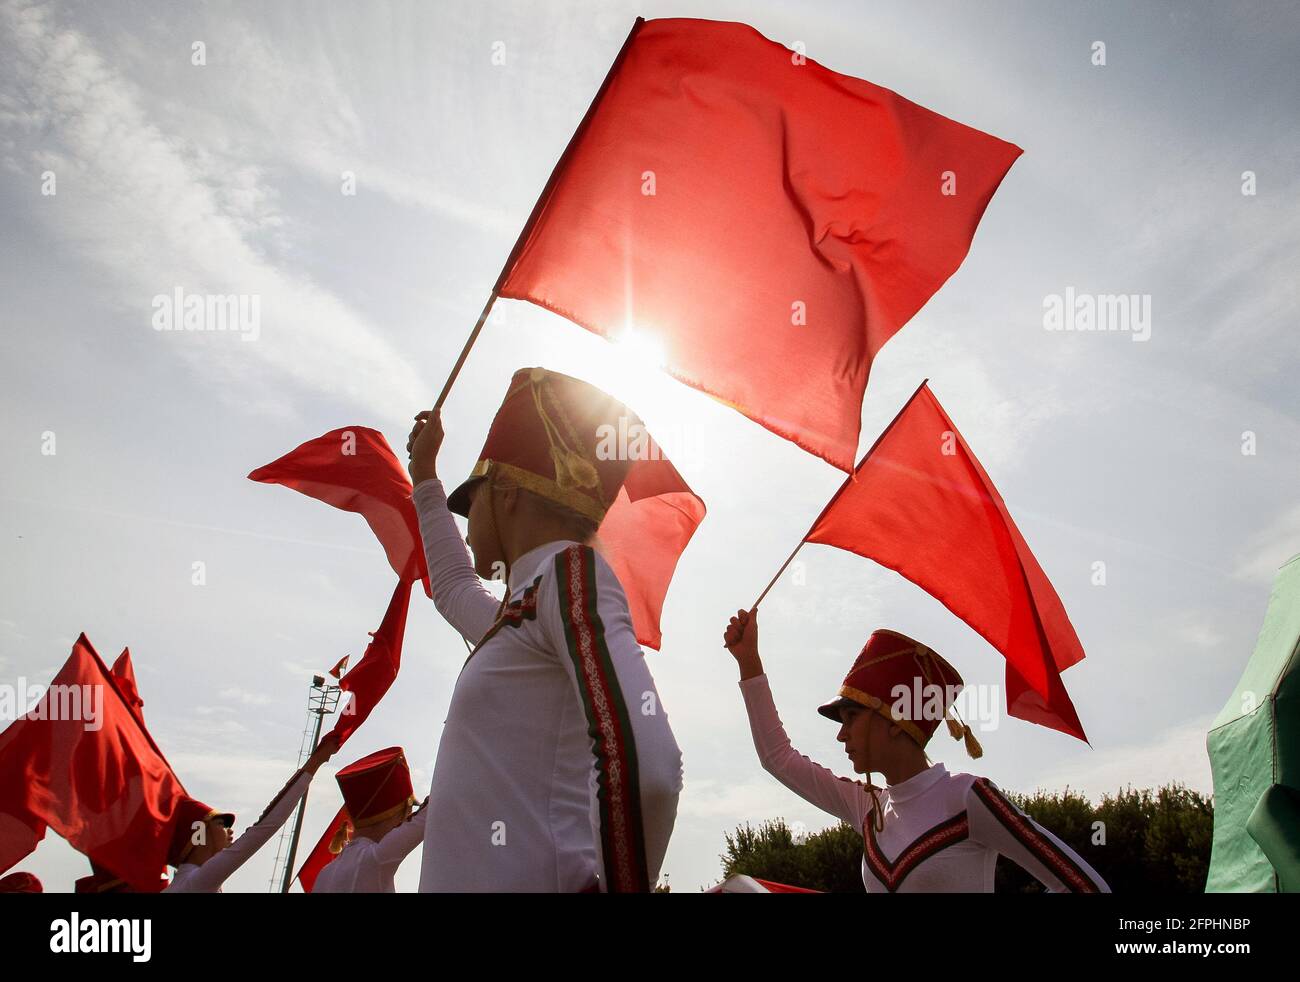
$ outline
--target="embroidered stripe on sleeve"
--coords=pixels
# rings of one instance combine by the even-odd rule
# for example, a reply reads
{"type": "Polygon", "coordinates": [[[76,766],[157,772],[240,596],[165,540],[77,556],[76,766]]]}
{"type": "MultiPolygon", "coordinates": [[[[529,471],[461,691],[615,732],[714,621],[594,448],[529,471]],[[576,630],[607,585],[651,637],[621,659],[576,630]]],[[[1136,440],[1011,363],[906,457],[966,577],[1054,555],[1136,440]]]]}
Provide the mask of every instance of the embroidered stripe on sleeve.
{"type": "Polygon", "coordinates": [[[1045,866],[1057,876],[1074,893],[1099,893],[1099,889],[1092,879],[1082,870],[1070,855],[1064,852],[1051,840],[1041,835],[1029,820],[986,778],[978,778],[972,785],[980,799],[1000,823],[1045,866]]]}
{"type": "Polygon", "coordinates": [[[601,843],[609,892],[648,892],[649,886],[639,794],[636,747],[627,708],[613,667],[597,605],[595,553],[590,546],[574,545],[557,554],[555,566],[564,631],[595,750],[601,843]]]}

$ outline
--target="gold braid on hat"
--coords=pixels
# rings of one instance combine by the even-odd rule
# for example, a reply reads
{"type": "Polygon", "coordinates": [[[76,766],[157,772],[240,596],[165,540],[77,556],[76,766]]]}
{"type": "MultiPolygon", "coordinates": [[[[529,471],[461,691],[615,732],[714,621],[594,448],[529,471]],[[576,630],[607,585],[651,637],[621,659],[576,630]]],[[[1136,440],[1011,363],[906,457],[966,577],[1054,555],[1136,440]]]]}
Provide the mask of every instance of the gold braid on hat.
{"type": "MultiPolygon", "coordinates": [[[[956,740],[964,740],[965,750],[971,758],[976,759],[982,757],[982,748],[969,726],[962,721],[954,702],[953,705],[944,709],[944,721],[951,736],[956,740]],[[953,716],[947,715],[950,710],[953,716]]],[[[940,676],[940,682],[934,682],[930,670],[935,656],[930,649],[918,645],[915,655],[917,663],[927,684],[942,685],[941,673],[936,670],[935,675],[940,676]]]]}
{"type": "Polygon", "coordinates": [[[556,400],[556,412],[566,433],[562,433],[560,427],[547,411],[543,397],[542,388],[547,376],[545,369],[536,368],[530,374],[534,403],[548,440],[550,452],[555,467],[556,483],[563,489],[579,488],[592,490],[597,498],[604,504],[599,474],[595,466],[576,446],[580,448],[582,444],[564,412],[562,405],[556,400]]]}

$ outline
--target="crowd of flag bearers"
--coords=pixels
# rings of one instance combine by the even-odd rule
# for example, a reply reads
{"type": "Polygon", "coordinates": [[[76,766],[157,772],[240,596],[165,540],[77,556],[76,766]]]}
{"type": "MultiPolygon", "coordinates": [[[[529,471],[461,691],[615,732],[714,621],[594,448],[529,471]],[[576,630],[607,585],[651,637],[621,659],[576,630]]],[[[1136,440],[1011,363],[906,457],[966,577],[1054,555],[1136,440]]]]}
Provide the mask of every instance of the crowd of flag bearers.
{"type": "MultiPolygon", "coordinates": [[[[418,808],[403,748],[382,749],[342,767],[336,777],[345,805],[305,865],[300,880],[313,892],[393,892],[397,867],[419,849],[422,892],[645,892],[656,884],[673,829],[684,762],[638,637],[627,592],[601,548],[600,531],[635,461],[596,452],[604,427],[640,417],[594,385],[539,367],[516,372],[469,478],[447,495],[435,468],[443,433],[440,413],[420,413],[408,441],[413,500],[433,603],[471,648],[452,693],[426,802],[418,808]],[[506,580],[500,600],[482,583],[484,578],[506,580]],[[457,531],[453,513],[469,518],[467,541],[457,531]]],[[[738,611],[724,631],[724,644],[740,665],[742,693],[760,765],[791,791],[863,833],[862,877],[868,892],[991,892],[999,855],[1016,862],[1052,891],[1105,892],[1106,883],[1081,857],[1015,806],[990,780],[930,762],[925,749],[941,724],[976,758],[983,753],[970,727],[955,716],[953,702],[964,683],[956,669],[927,646],[890,630],[873,632],[836,697],[818,710],[835,723],[853,771],[866,781],[849,780],[795,752],[782,728],[759,654],[756,609],[738,611]],[[925,694],[921,700],[899,699],[899,692],[925,694]],[[885,788],[872,784],[872,773],[884,775],[885,788]]],[[[341,736],[332,731],[247,830],[234,837],[235,816],[182,794],[165,826],[166,864],[174,869],[165,893],[215,892],[280,830],[307,792],[316,770],[338,752],[341,736]]],[[[132,889],[125,879],[97,862],[76,889],[87,892],[132,889]]]]}
{"type": "MultiPolygon", "coordinates": [[[[651,671],[668,583],[706,508],[630,409],[594,384],[537,366],[515,371],[469,477],[449,489],[438,474],[442,406],[415,416],[404,467],[378,432],[361,425],[332,430],[248,475],[365,518],[398,582],[365,654],[340,681],[351,705],[253,825],[235,837],[235,817],[191,797],[146,728],[127,652],[110,671],[83,634],[55,682],[105,687],[107,725],[95,734],[30,713],[0,734],[0,873],[11,869],[53,828],[93,863],[79,891],[216,892],[280,830],[307,793],[315,772],[344,746],[398,680],[406,619],[416,583],[469,649],[451,695],[426,798],[418,807],[404,750],[394,746],[349,762],[336,775],[344,803],[298,874],[306,891],[391,893],[400,863],[419,851],[421,892],[648,892],[658,884],[692,750],[680,747],[651,671]],[[609,452],[609,435],[632,431],[644,453],[609,452]]],[[[870,83],[837,75],[740,25],[694,20],[638,21],[521,236],[447,385],[449,389],[497,296],[532,301],[606,334],[626,318],[632,281],[639,309],[671,345],[673,374],[842,470],[850,472],[871,358],[961,263],[986,204],[1021,149],[924,109],[870,83]],[[624,180],[657,159],[657,192],[624,180]],[[706,200],[712,224],[694,224],[706,200]],[[739,122],[723,134],[728,106],[739,122]]],[[[760,764],[788,789],[863,833],[862,877],[868,892],[991,891],[998,856],[1017,862],[1052,891],[1103,892],[1108,887],[1085,861],[1020,810],[989,780],[930,761],[925,749],[941,724],[979,758],[972,728],[949,714],[962,676],[922,642],[877,629],[822,714],[835,722],[857,780],[846,780],[790,748],[757,650],[757,602],[725,626],[760,764]],[[898,688],[942,691],[940,703],[902,704],[898,688]]],[[[804,537],[872,557],[929,590],[1005,656],[1009,713],[1084,738],[1059,673],[1084,656],[1060,602],[981,466],[924,383],[804,537]]],[[[0,890],[40,890],[34,876],[11,873],[0,890]]],[[[781,888],[750,879],[746,889],[781,888]]]]}

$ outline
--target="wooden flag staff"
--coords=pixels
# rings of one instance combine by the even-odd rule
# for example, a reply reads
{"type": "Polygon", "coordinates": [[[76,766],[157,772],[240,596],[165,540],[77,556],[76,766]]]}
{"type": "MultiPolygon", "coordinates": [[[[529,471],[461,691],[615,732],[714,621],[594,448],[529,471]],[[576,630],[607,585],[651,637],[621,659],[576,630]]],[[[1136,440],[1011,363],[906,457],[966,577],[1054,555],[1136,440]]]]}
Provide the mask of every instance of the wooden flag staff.
{"type": "Polygon", "coordinates": [[[928,377],[920,384],[893,419],[881,432],[872,445],[817,517],[786,560],[761,593],[750,609],[750,614],[754,613],[759,605],[797,554],[813,530],[851,483],[856,481],[857,472],[871,455],[884,437],[892,428],[928,382],[928,377]]]}
{"type": "Polygon", "coordinates": [[[551,173],[507,259],[495,285],[446,382],[434,406],[435,411],[442,407],[480,332],[508,276],[524,247],[534,227],[551,196],[567,161],[585,130],[623,60],[634,38],[646,20],[639,15],[582,119],[551,173]]]}

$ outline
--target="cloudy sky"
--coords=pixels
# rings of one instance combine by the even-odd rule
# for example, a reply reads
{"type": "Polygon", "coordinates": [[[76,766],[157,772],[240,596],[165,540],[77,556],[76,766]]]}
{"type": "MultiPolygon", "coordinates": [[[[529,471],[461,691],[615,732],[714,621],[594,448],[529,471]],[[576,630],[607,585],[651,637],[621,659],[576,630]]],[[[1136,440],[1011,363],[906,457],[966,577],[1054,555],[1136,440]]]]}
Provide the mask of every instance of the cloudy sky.
{"type": "MultiPolygon", "coordinates": [[[[1089,657],[1064,676],[1093,745],[998,714],[984,722],[982,772],[1012,790],[1077,788],[1090,795],[1175,781],[1210,790],[1204,735],[1253,649],[1275,567],[1300,550],[1300,351],[1295,332],[1300,241],[1299,11],[1273,4],[785,3],[37,4],[0,2],[0,550],[0,684],[48,682],[83,630],[107,659],[130,645],[151,729],[193,795],[252,820],[295,768],[310,675],[362,650],[393,588],[383,556],[362,521],[244,475],[307,439],[344,424],[375,426],[401,447],[412,415],[436,396],[547,176],[637,15],[741,20],[833,69],[867,79],[1025,148],[988,210],[965,265],[877,358],[863,409],[863,449],[925,376],[995,481],[1069,610],[1089,657]],[[175,290],[260,296],[261,336],[155,332],[152,299],[175,290]],[[1066,291],[1150,296],[1151,336],[1045,331],[1043,298],[1066,291]]],[[[548,312],[506,300],[476,346],[448,403],[441,471],[452,481],[470,468],[512,371],[536,363],[594,381],[635,407],[710,509],[667,598],[662,652],[647,654],[685,758],[686,784],[664,872],[676,891],[716,882],[725,830],[774,816],[819,829],[830,822],[759,769],[721,630],[729,613],[751,603],[842,479],[831,467],[548,312]]],[[[925,640],[981,685],[1001,683],[1001,656],[933,600],[886,569],[815,545],[762,605],[762,652],[795,747],[847,774],[832,727],[815,714],[873,628],[888,626],[925,640]]],[[[415,599],[399,682],[335,764],[401,743],[425,788],[463,646],[430,603],[415,599]]],[[[25,864],[52,890],[69,889],[85,861],[53,835],[25,864]]],[[[315,781],[303,833],[310,845],[340,803],[331,765],[315,781]]],[[[229,889],[266,890],[273,846],[233,877],[229,889]]],[[[932,752],[955,770],[973,766],[942,732],[932,752]]],[[[399,872],[398,889],[416,888],[415,856],[399,872]]]]}

